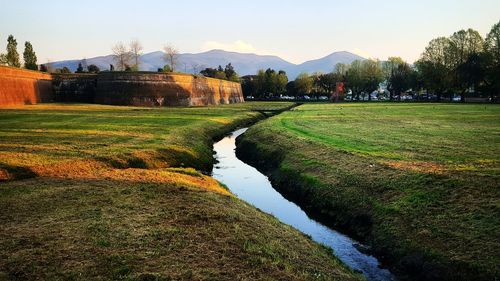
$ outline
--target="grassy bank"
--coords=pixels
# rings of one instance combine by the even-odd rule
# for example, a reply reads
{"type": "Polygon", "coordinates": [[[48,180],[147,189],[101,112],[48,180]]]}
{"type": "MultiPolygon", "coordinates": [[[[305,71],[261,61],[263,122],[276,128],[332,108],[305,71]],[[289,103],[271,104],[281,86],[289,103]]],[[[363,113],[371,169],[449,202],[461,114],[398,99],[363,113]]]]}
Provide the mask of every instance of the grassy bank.
{"type": "Polygon", "coordinates": [[[347,104],[316,104],[303,105],[251,127],[238,143],[238,155],[266,171],[279,189],[325,222],[338,227],[368,242],[374,250],[395,268],[403,278],[435,280],[491,280],[499,277],[500,227],[499,185],[500,165],[500,107],[496,105],[351,103],[347,104]]]}
{"type": "Polygon", "coordinates": [[[245,280],[358,280],[356,276],[348,270],[327,250],[291,228],[235,198],[219,183],[202,173],[210,170],[212,163],[212,140],[236,127],[261,118],[262,113],[287,107],[289,103],[246,103],[237,105],[197,108],[166,108],[158,109],[93,105],[74,105],[48,104],[0,110],[0,243],[0,280],[245,280]]]}
{"type": "Polygon", "coordinates": [[[96,105],[79,105],[45,104],[0,110],[0,169],[3,169],[3,177],[16,177],[16,173],[35,174],[54,173],[55,169],[65,170],[90,161],[98,161],[117,168],[127,168],[193,167],[205,171],[210,170],[213,162],[211,151],[212,139],[231,130],[231,128],[259,119],[263,115],[255,110],[267,111],[280,109],[291,105],[291,103],[245,103],[241,104],[212,107],[184,108],[164,108],[158,109],[134,107],[120,107],[96,105]]]}

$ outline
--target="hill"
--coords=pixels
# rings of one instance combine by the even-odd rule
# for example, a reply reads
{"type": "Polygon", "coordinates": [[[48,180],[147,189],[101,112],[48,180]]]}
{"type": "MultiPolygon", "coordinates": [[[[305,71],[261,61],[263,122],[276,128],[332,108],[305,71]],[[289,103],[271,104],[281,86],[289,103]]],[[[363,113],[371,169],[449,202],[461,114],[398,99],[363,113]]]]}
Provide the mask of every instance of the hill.
{"type": "MultiPolygon", "coordinates": [[[[287,61],[277,56],[232,52],[221,50],[210,50],[210,51],[199,53],[185,53],[179,55],[179,59],[178,70],[183,72],[192,73],[197,73],[204,68],[209,67],[226,66],[229,62],[233,65],[235,69],[241,76],[246,75],[254,74],[260,69],[264,69],[271,68],[277,70],[285,70],[292,81],[296,76],[302,72],[328,72],[332,71],[337,63],[350,63],[355,60],[363,60],[364,58],[355,54],[346,51],[336,52],[322,58],[308,61],[298,65],[287,61]]],[[[148,53],[141,56],[141,64],[140,69],[146,71],[155,71],[165,65],[164,57],[164,53],[160,51],[148,53]]],[[[94,64],[98,66],[101,70],[109,69],[110,64],[114,64],[113,55],[109,55],[86,59],[87,65],[94,64]]],[[[82,60],[66,60],[51,63],[54,68],[68,67],[72,71],[76,71],[78,64],[82,60]]]]}

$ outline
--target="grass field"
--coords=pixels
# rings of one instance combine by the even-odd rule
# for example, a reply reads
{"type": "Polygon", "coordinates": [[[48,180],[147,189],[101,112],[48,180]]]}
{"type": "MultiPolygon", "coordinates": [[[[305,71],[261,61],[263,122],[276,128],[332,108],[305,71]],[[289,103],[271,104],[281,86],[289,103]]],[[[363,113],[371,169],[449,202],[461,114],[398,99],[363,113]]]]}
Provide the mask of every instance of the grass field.
{"type": "Polygon", "coordinates": [[[347,104],[307,104],[264,121],[250,128],[239,143],[238,155],[267,171],[281,191],[297,201],[320,218],[367,241],[396,268],[417,279],[464,280],[492,280],[499,278],[500,248],[500,105],[445,104],[421,104],[351,103],[347,104]]]}
{"type": "Polygon", "coordinates": [[[0,110],[0,243],[0,280],[293,280],[359,280],[358,276],[347,269],[326,249],[314,243],[302,234],[235,198],[219,183],[202,173],[212,169],[212,140],[236,127],[261,118],[263,112],[282,109],[292,104],[286,103],[246,103],[236,105],[196,108],[163,108],[159,109],[94,105],[45,104],[0,110]]]}

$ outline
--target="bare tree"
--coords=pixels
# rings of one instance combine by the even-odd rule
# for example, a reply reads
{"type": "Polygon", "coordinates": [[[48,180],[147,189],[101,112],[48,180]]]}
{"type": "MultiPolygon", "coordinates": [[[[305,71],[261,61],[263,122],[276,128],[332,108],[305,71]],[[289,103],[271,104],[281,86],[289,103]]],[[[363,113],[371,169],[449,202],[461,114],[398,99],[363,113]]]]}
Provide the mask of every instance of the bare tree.
{"type": "Polygon", "coordinates": [[[114,46],[112,48],[113,55],[114,59],[117,63],[118,69],[122,71],[126,69],[127,65],[131,64],[130,63],[131,58],[131,54],[124,44],[121,41],[114,46]]]}
{"type": "Polygon", "coordinates": [[[199,70],[200,71],[203,69],[201,64],[196,63],[192,63],[191,66],[191,68],[193,72],[193,74],[199,74],[199,70]]]}
{"type": "Polygon", "coordinates": [[[179,54],[178,50],[173,46],[171,45],[165,45],[163,49],[164,49],[165,55],[165,60],[169,65],[172,72],[175,71],[175,66],[177,65],[179,54]]]}
{"type": "Polygon", "coordinates": [[[53,64],[51,60],[52,59],[47,59],[47,61],[45,65],[45,67],[48,73],[54,73],[55,71],[53,64]]]}
{"type": "Polygon", "coordinates": [[[134,61],[134,68],[139,69],[140,59],[141,54],[142,56],[143,47],[139,40],[135,39],[131,41],[129,46],[130,48],[130,52],[134,61]]]}

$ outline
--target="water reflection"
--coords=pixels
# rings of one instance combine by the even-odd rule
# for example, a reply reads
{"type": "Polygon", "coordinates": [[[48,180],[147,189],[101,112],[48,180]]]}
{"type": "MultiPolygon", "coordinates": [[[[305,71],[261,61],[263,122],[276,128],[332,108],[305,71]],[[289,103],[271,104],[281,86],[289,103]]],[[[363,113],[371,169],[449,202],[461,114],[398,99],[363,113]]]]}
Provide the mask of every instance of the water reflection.
{"type": "Polygon", "coordinates": [[[219,162],[215,167],[213,173],[213,177],[223,183],[237,196],[241,199],[248,202],[263,211],[273,215],[281,221],[292,226],[306,234],[311,236],[314,241],[321,243],[332,248],[337,256],[345,263],[354,269],[361,272],[366,276],[368,280],[395,280],[391,273],[386,269],[379,268],[379,263],[376,258],[359,252],[353,245],[354,241],[348,237],[329,228],[309,218],[305,212],[295,204],[287,200],[273,188],[267,177],[254,168],[246,164],[238,159],[235,154],[235,141],[236,137],[244,133],[247,129],[240,129],[215,144],[214,149],[216,153],[216,157],[219,162]]]}

